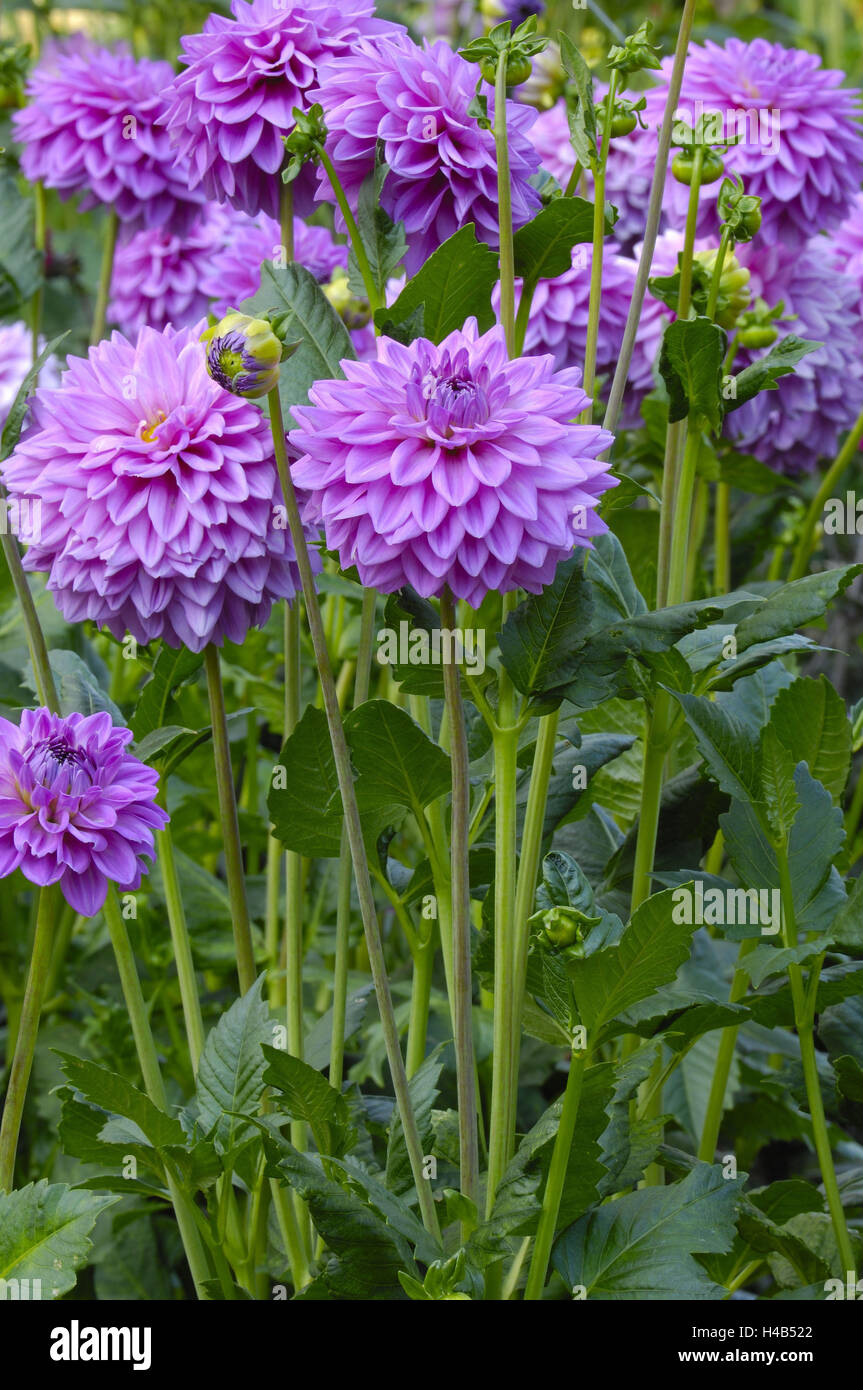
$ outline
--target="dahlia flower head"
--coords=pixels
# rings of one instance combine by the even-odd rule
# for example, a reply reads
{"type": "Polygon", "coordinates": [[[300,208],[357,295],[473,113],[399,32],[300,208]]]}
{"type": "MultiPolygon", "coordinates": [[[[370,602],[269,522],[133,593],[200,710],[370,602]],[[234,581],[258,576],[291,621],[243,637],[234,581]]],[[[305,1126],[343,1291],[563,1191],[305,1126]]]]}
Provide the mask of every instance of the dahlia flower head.
{"type": "Polygon", "coordinates": [[[191,188],[190,171],[184,160],[175,161],[167,133],[156,124],[165,109],[164,93],[174,77],[169,63],[135,58],[125,46],[102,48],[80,35],[69,41],[48,44],[26,83],[29,104],[12,116],[15,138],[22,144],[21,167],[27,179],[57,190],[62,200],[81,194],[80,210],[110,206],[127,229],[164,228],[182,235],[199,214],[204,195],[191,188]]]}
{"type": "MultiPolygon", "coordinates": [[[[228,217],[228,232],[202,271],[200,286],[203,293],[214,301],[211,311],[219,318],[257,293],[260,286],[262,264],[267,260],[275,263],[283,252],[280,225],[266,214],[252,220],[245,215],[225,210],[228,217]]],[[[293,222],[294,242],[294,260],[305,267],[320,282],[328,282],[337,268],[347,266],[347,245],[335,242],[327,227],[309,226],[298,217],[293,222]]]]}
{"type": "MultiPolygon", "coordinates": [[[[676,117],[692,125],[699,114],[721,113],[723,134],[742,137],[722,155],[726,173],[741,176],[747,194],[761,198],[761,242],[769,247],[779,243],[801,250],[816,230],[833,230],[848,216],[863,179],[863,131],[858,90],[840,87],[844,73],[823,68],[818,55],[757,39],[749,43],[731,37],[723,44],[690,45],[676,117]]],[[[656,75],[659,85],[647,92],[646,131],[634,132],[629,149],[649,186],[673,61],[667,58],[656,75]]],[[[671,227],[684,228],[690,189],[669,176],[666,183],[664,211],[671,227]]],[[[716,204],[720,181],[701,188],[698,235],[714,235],[719,227],[716,204]]],[[[612,158],[608,196],[613,202],[617,176],[612,158]]]]}
{"type": "Polygon", "coordinates": [[[831,262],[835,268],[845,273],[857,287],[859,295],[858,310],[863,316],[863,194],[857,194],[850,213],[831,239],[831,262]]]}
{"type": "Polygon", "coordinates": [[[191,328],[158,332],[146,326],[133,343],[117,333],[90,349],[88,358],[70,358],[59,389],[38,389],[33,400],[31,426],[1,470],[10,497],[39,497],[42,502],[41,537],[25,554],[25,569],[48,573],[48,586],[67,622],[91,620],[121,639],[128,633],[144,644],[161,637],[168,645],[200,651],[209,643],[241,642],[250,627],[265,623],[275,599],[293,599],[299,583],[288,529],[279,526],[274,506],[281,502],[269,428],[256,405],[223,389],[207,375],[202,322],[191,328]]]}
{"type": "MultiPolygon", "coordinates": [[[[0,430],[2,430],[14,401],[32,365],[32,345],[31,330],[23,321],[0,324],[0,430]]],[[[41,369],[40,378],[43,385],[55,385],[60,378],[56,361],[53,357],[48,359],[41,369]]],[[[40,351],[44,346],[44,342],[40,341],[40,351]]]]}
{"type": "MultiPolygon", "coordinates": [[[[555,369],[584,365],[589,308],[591,271],[593,256],[591,245],[584,244],[573,247],[571,268],[558,277],[539,281],[532,297],[523,350],[526,355],[551,353],[555,369]]],[[[596,363],[599,374],[614,366],[619,354],[637,269],[635,262],[619,254],[613,243],[606,242],[603,249],[603,275],[596,363]]],[[[499,311],[500,293],[498,284],[492,293],[495,310],[499,311]]],[[[522,281],[516,280],[517,299],[521,299],[522,281]]]]}
{"type": "Polygon", "coordinates": [[[107,318],[126,335],[135,335],[145,324],[159,331],[170,324],[178,328],[198,322],[208,311],[210,298],[208,284],[212,261],[230,236],[228,210],[216,206],[204,209],[193,225],[182,236],[167,230],[149,231],[143,230],[121,239],[116,246],[107,318]]]}
{"type": "Polygon", "coordinates": [[[158,775],[126,750],[133,737],[129,729],[114,727],[107,713],[61,716],[45,708],[23,711],[20,726],[0,718],[0,879],[19,869],[30,882],[40,886],[58,884],[65,901],[78,913],[90,917],[102,908],[110,882],[124,892],[137,889],[154,856],[154,831],[166,826],[169,816],[155,803],[158,775]]]}
{"type": "MultiPolygon", "coordinates": [[[[829,238],[817,235],[810,240],[801,256],[782,246],[762,247],[758,239],[735,250],[739,260],[749,268],[751,292],[771,306],[783,302],[784,316],[775,322],[781,336],[792,334],[824,344],[799,362],[794,373],[779,379],[776,390],[763,392],[726,417],[725,434],[741,449],[750,453],[778,473],[792,476],[812,472],[821,460],[834,457],[842,434],[852,425],[863,406],[863,360],[860,349],[863,327],[860,312],[860,285],[832,266],[833,248],[829,238]]],[[[736,371],[765,354],[743,350],[735,361],[736,371]]]]}
{"type": "Polygon", "coordinates": [[[476,608],[490,590],[540,592],[551,580],[560,561],[607,528],[596,512],[599,498],[616,483],[598,457],[614,440],[600,427],[572,423],[588,403],[576,367],[555,373],[551,356],[508,359],[503,331],[498,325],[480,336],[474,318],[437,345],[421,337],[406,347],[388,338],[378,338],[376,361],[342,363],[346,380],[317,381],[309,393],[310,404],[293,408],[299,426],[288,437],[299,458],[292,466],[293,480],[310,494],[304,519],[323,525],[327,546],[338,553],[343,567],[356,566],[363,584],[389,593],[409,584],[424,596],[440,595],[445,586],[476,608]]]}
{"type": "MultiPolygon", "coordinates": [[[[441,41],[418,46],[402,35],[377,42],[361,40],[348,56],[322,63],[310,98],[322,105],[328,134],[327,149],[352,209],[356,207],[363,180],[374,171],[376,143],[382,140],[388,172],[381,195],[382,206],[395,221],[403,220],[408,248],[404,266],[411,276],[429,256],[464,224],[474,223],[477,237],[492,246],[498,245],[497,164],[493,134],[466,113],[477,86],[478,69],[441,41]]],[[[527,135],[537,115],[532,108],[507,100],[507,125],[514,228],[520,227],[540,209],[540,197],[528,180],[539,169],[539,159],[527,135]]],[[[318,199],[332,200],[326,171],[318,169],[318,199]]],[[[490,119],[494,108],[494,90],[483,82],[490,119]]]]}
{"type": "MultiPolygon", "coordinates": [[[[345,59],[361,37],[403,32],[401,26],[373,18],[374,0],[232,0],[230,17],[210,14],[201,33],[183,38],[185,66],[166,94],[167,110],[163,119],[180,158],[189,162],[191,186],[215,201],[226,202],[254,217],[262,211],[275,218],[279,212],[279,175],[285,156],[283,139],[294,127],[293,108],[307,109],[310,104],[307,94],[324,59],[345,59]]],[[[307,168],[293,184],[295,211],[306,216],[313,206],[314,176],[307,168]]]]}

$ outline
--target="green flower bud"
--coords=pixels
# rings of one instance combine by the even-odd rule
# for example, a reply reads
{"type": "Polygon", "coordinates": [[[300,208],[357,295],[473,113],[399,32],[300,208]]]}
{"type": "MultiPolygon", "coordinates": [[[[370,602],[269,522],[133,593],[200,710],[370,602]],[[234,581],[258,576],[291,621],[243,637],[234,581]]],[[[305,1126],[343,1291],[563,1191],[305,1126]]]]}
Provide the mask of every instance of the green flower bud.
{"type": "Polygon", "coordinates": [[[560,905],[534,913],[529,920],[529,924],[539,928],[539,938],[549,946],[579,957],[583,955],[583,944],[586,932],[602,920],[600,915],[592,917],[575,908],[560,905]]]}
{"type": "Polygon", "coordinates": [[[256,319],[232,309],[220,322],[203,332],[201,341],[208,345],[206,358],[208,373],[219,385],[233,394],[251,398],[263,397],[278,384],[279,366],[283,356],[283,344],[276,335],[268,318],[256,319]]]}
{"type": "MultiPolygon", "coordinates": [[[[715,321],[722,327],[729,330],[735,327],[739,316],[747,307],[750,301],[749,283],[750,279],[750,272],[746,267],[741,267],[733,254],[726,252],[720,277],[719,292],[715,321]]],[[[715,249],[695,252],[694,259],[701,264],[709,282],[712,278],[718,253],[715,249]]]]}
{"type": "Polygon", "coordinates": [[[615,69],[624,76],[647,69],[660,69],[661,63],[658,49],[648,41],[652,26],[651,21],[644,21],[635,33],[627,37],[622,45],[613,45],[609,50],[607,62],[609,67],[615,69]]]}
{"type": "MultiPolygon", "coordinates": [[[[687,147],[674,156],[672,163],[672,175],[677,181],[691,186],[694,170],[694,148],[687,147]]],[[[707,185],[716,181],[724,172],[724,165],[721,157],[714,149],[707,147],[704,151],[701,164],[700,185],[707,185]]]]}

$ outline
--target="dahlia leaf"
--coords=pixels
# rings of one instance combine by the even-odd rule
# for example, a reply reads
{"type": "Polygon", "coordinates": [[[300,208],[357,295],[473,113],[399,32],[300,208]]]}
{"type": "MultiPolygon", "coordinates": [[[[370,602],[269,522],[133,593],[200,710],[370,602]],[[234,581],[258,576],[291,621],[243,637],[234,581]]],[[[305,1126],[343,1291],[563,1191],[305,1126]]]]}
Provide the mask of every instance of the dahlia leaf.
{"type": "Polygon", "coordinates": [[[747,366],[733,378],[733,392],[727,400],[726,411],[733,411],[764,390],[776,390],[779,378],[793,372],[800,361],[806,356],[824,346],[822,342],[800,338],[794,335],[789,335],[777,343],[765,356],[747,366]]]}
{"type": "Polygon", "coordinates": [[[278,312],[286,340],[300,340],[300,345],[281,366],[279,378],[279,394],[288,429],[292,428],[291,408],[307,401],[309,389],[316,381],[343,377],[340,361],[356,357],[347,329],[316,280],[306,268],[293,262],[282,268],[265,259],[261,269],[261,285],[256,294],[240,306],[240,311],[253,317],[261,317],[273,312],[278,312]]]}
{"type": "MultiPolygon", "coordinates": [[[[333,1011],[331,1007],[317,1020],[304,1039],[303,1054],[306,1063],[317,1070],[321,1071],[330,1066],[333,1011]]],[[[373,987],[370,981],[351,992],[346,1001],[344,1032],[345,1038],[350,1038],[360,1027],[367,1011],[369,996],[373,987]]]]}
{"type": "Polygon", "coordinates": [[[248,1122],[240,1116],[256,1116],[264,1086],[263,1078],[265,1066],[262,1044],[272,1041],[274,1034],[268,1008],[262,997],[263,974],[242,998],[236,1000],[208,1035],[200,1058],[196,1090],[200,1126],[207,1135],[213,1134],[218,1152],[226,1153],[236,1149],[252,1132],[248,1122]]]}
{"type": "Polygon", "coordinates": [[[402,324],[422,305],[423,309],[422,335],[437,344],[450,333],[461,328],[468,318],[476,317],[480,334],[492,327],[495,321],[491,300],[492,290],[498,278],[498,256],[487,244],[477,240],[474,224],[470,223],[462,227],[433,253],[419,272],[409,280],[393,305],[377,311],[374,322],[383,333],[402,324]]]}
{"type": "Polygon", "coordinates": [[[6,173],[0,186],[0,245],[0,318],[18,313],[35,292],[42,278],[42,258],[34,247],[32,199],[22,196],[14,176],[6,173]]]}
{"type": "MultiPolygon", "coordinates": [[[[375,170],[363,182],[359,190],[356,221],[371,272],[373,281],[381,296],[385,296],[388,281],[402,261],[407,248],[403,222],[395,223],[380,203],[380,196],[388,170],[387,165],[376,158],[375,170]]],[[[348,262],[349,282],[351,290],[360,300],[366,300],[367,294],[353,246],[350,247],[348,262]]]]}
{"type": "MultiPolygon", "coordinates": [[[[576,244],[592,242],[594,207],[592,203],[579,197],[555,199],[515,233],[513,243],[516,275],[533,284],[540,279],[559,276],[572,269],[572,249],[576,244]]],[[[606,205],[605,232],[610,233],[616,220],[610,205],[606,205]]]]}
{"type": "Polygon", "coordinates": [[[349,1110],[344,1098],[317,1069],[284,1051],[265,1044],[262,1049],[267,1065],[263,1073],[263,1082],[280,1093],[275,1105],[293,1119],[307,1123],[311,1129],[318,1151],[322,1154],[340,1156],[350,1147],[353,1134],[349,1110]]]}
{"type": "Polygon", "coordinates": [[[71,1054],[58,1052],[63,1072],[71,1083],[87,1100],[113,1115],[117,1115],[131,1121],[157,1151],[173,1146],[184,1146],[187,1138],[178,1120],[159,1109],[146,1094],[117,1073],[71,1054]]]}
{"type": "Polygon", "coordinates": [[[743,725],[732,711],[708,699],[678,692],[672,692],[682,707],[686,721],[695,737],[697,745],[711,776],[723,791],[744,803],[761,801],[761,794],[757,742],[752,732],[743,725]]]}
{"type": "Polygon", "coordinates": [[[580,52],[569,36],[560,31],[559,40],[561,62],[573,85],[575,96],[575,102],[567,101],[567,116],[571,142],[578,161],[584,168],[599,169],[596,116],[593,94],[593,78],[590,70],[580,52]]]}
{"type": "Polygon", "coordinates": [[[665,382],[669,397],[669,423],[689,417],[705,419],[713,429],[718,430],[722,420],[722,373],[726,339],[722,329],[705,316],[689,319],[676,319],[668,325],[663,336],[659,360],[659,370],[665,382]]]}
{"type": "Polygon", "coordinates": [[[831,944],[849,948],[860,948],[863,944],[863,876],[852,880],[851,890],[844,904],[840,906],[829,929],[829,939],[831,944]]]}
{"type": "Polygon", "coordinates": [[[851,756],[852,735],[843,700],[823,675],[817,678],[802,677],[778,694],[772,708],[770,722],[779,740],[789,752],[794,764],[805,762],[812,777],[826,787],[837,805],[840,801],[848,778],[851,756]]]}
{"type": "Polygon", "coordinates": [[[78,1272],[85,1266],[92,1244],[89,1236],[99,1215],[120,1199],[73,1189],[64,1183],[52,1184],[42,1179],[10,1193],[0,1194],[0,1280],[4,1281],[8,1297],[11,1281],[18,1281],[18,1298],[55,1299],[75,1288],[78,1272]],[[29,1281],[26,1293],[21,1288],[21,1281],[29,1281]]]}
{"type": "Polygon", "coordinates": [[[650,1187],[628,1194],[583,1216],[559,1239],[553,1254],[553,1265],[568,1287],[593,1300],[647,1299],[652,1300],[719,1300],[727,1298],[727,1290],[713,1282],[692,1255],[699,1253],[727,1253],[735,1237],[735,1217],[742,1198],[743,1176],[728,1180],[721,1165],[699,1164],[680,1182],[665,1188],[650,1187]]]}
{"type": "Polygon", "coordinates": [[[787,748],[783,746],[772,722],[763,730],[760,744],[761,784],[766,817],[775,843],[786,844],[800,807],[793,776],[795,764],[787,748]]]}
{"type": "Polygon", "coordinates": [[[44,347],[18,389],[5,421],[0,438],[0,462],[9,457],[17,446],[26,413],[28,399],[36,388],[41,369],[68,335],[68,331],[56,337],[44,347]]]}
{"type": "Polygon", "coordinates": [[[737,648],[740,653],[752,645],[785,635],[822,617],[832,601],[841,595],[863,570],[863,565],[856,564],[834,568],[795,580],[774,589],[757,609],[738,624],[736,631],[737,648]]]}
{"type": "Polygon", "coordinates": [[[345,729],[350,747],[352,761],[361,778],[366,773],[369,784],[374,783],[375,799],[389,805],[395,805],[418,811],[450,790],[451,781],[450,761],[446,753],[428,737],[407,712],[383,699],[371,699],[350,713],[345,720],[345,729]]]}
{"type": "Polygon", "coordinates": [[[173,648],[163,644],[158,653],[149,679],[141,691],[130,725],[137,742],[162,727],[169,702],[177,689],[195,675],[203,665],[203,655],[184,648],[173,648]]]}
{"type": "MultiPolygon", "coordinates": [[[[77,712],[86,715],[104,711],[110,713],[114,726],[121,726],[126,722],[118,707],[99,683],[97,676],[78,654],[70,650],[54,649],[49,652],[49,662],[56,682],[60,703],[60,711],[64,716],[77,712]]],[[[32,665],[28,663],[22,682],[32,689],[36,689],[32,672],[32,665]]]]}
{"type": "Polygon", "coordinates": [[[593,604],[591,587],[586,578],[582,556],[577,554],[559,565],[553,582],[537,596],[531,596],[509,615],[500,634],[499,642],[503,665],[518,690],[532,697],[564,686],[575,670],[590,627],[593,604]]]}
{"type": "MultiPolygon", "coordinates": [[[[439,1093],[439,1081],[445,1064],[454,1065],[451,1043],[442,1043],[430,1054],[410,1079],[409,1084],[410,1097],[424,1152],[430,1153],[434,1138],[432,1110],[439,1093]]],[[[394,1108],[389,1134],[386,1165],[386,1178],[388,1190],[400,1194],[411,1189],[413,1179],[399,1111],[394,1108]]]]}

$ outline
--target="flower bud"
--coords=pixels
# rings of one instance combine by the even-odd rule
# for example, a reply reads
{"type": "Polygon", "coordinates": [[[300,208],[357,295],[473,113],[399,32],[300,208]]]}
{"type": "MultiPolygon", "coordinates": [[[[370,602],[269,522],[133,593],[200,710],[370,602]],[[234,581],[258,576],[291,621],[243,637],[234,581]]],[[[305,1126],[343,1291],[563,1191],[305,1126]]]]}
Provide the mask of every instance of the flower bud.
{"type": "Polygon", "coordinates": [[[591,928],[601,921],[601,916],[590,917],[580,910],[572,907],[558,905],[535,913],[529,920],[531,925],[538,927],[540,937],[548,946],[567,951],[571,956],[583,956],[584,928],[591,928]]]}
{"type": "Polygon", "coordinates": [[[283,345],[267,319],[255,319],[234,310],[229,312],[220,322],[205,331],[201,339],[207,346],[206,360],[208,373],[224,389],[236,395],[253,398],[262,397],[278,384],[279,367],[283,354],[283,345]]]}
{"type": "MultiPolygon", "coordinates": [[[[749,283],[750,279],[750,272],[746,267],[741,267],[733,254],[726,252],[720,277],[719,290],[715,320],[721,327],[730,330],[736,325],[739,316],[747,307],[750,301],[749,283]]],[[[706,250],[695,253],[694,259],[700,263],[709,279],[712,277],[717,257],[717,250],[706,250]]]]}

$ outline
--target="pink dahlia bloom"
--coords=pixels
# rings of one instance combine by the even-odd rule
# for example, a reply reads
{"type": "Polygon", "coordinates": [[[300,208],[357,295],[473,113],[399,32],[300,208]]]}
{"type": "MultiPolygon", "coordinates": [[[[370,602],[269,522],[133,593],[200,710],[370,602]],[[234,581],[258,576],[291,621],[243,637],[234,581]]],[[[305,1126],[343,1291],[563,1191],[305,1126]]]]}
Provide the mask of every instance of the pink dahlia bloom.
{"type": "Polygon", "coordinates": [[[855,198],[850,214],[841,225],[831,240],[831,262],[835,268],[845,273],[857,287],[859,296],[858,310],[863,317],[863,192],[855,198]]]}
{"type": "Polygon", "coordinates": [[[291,470],[297,484],[310,492],[307,519],[322,522],[328,547],[338,552],[343,566],[356,565],[363,583],[390,593],[409,583],[424,596],[440,594],[445,585],[476,608],[489,591],[523,588],[535,594],[549,583],[560,560],[607,529],[595,511],[600,497],[614,482],[598,457],[614,440],[602,428],[572,423],[587,404],[578,369],[554,372],[551,356],[508,359],[500,326],[479,337],[474,319],[463,330],[451,333],[440,345],[419,338],[406,347],[386,338],[378,339],[376,361],[342,363],[347,380],[319,381],[310,392],[310,405],[293,409],[300,426],[289,437],[300,457],[291,470]]]}
{"type": "Polygon", "coordinates": [[[174,77],[169,63],[134,58],[127,48],[102,49],[80,35],[68,42],[48,44],[27,83],[28,105],[12,117],[15,137],[22,145],[21,167],[27,179],[57,190],[63,199],[82,194],[81,210],[103,205],[112,208],[128,228],[164,228],[182,234],[199,213],[203,194],[190,189],[190,171],[185,161],[175,162],[167,133],[155,124],[165,109],[163,93],[174,77]]]}
{"type": "MultiPolygon", "coordinates": [[[[0,431],[3,426],[18,393],[32,365],[32,346],[31,331],[25,323],[19,321],[8,324],[0,324],[0,431]]],[[[49,358],[41,369],[40,380],[43,386],[56,385],[60,377],[55,358],[49,358]]],[[[40,348],[45,345],[40,340],[40,348]]]]}
{"type": "MultiPolygon", "coordinates": [[[[833,250],[827,237],[812,237],[801,256],[781,246],[765,248],[757,241],[737,248],[735,255],[750,271],[752,296],[763,298],[770,306],[783,302],[785,314],[776,324],[782,336],[789,333],[824,345],[801,360],[794,373],[778,380],[777,390],[763,392],[726,417],[725,432],[740,447],[780,473],[792,476],[813,471],[821,460],[834,457],[842,434],[852,425],[863,406],[863,359],[860,351],[863,329],[859,306],[860,286],[831,265],[833,250]]],[[[743,351],[735,362],[736,371],[765,353],[743,351]]]]}
{"type": "MultiPolygon", "coordinates": [[[[377,43],[359,42],[348,57],[322,64],[312,98],[323,105],[330,154],[351,205],[355,207],[362,182],[373,171],[376,143],[382,140],[388,171],[381,202],[394,221],[403,220],[409,250],[404,262],[409,275],[414,273],[441,243],[470,221],[475,224],[477,237],[495,247],[498,242],[497,164],[493,134],[466,113],[476,88],[478,69],[441,41],[419,47],[404,37],[377,43]]],[[[533,109],[508,100],[507,123],[514,227],[519,228],[539,210],[540,197],[528,180],[539,169],[539,159],[527,135],[537,115],[533,109]]],[[[331,199],[326,173],[319,169],[319,197],[331,199]]],[[[483,83],[483,91],[489,99],[489,116],[493,117],[493,89],[483,83]]]]}
{"type": "MultiPolygon", "coordinates": [[[[802,248],[816,230],[834,230],[849,213],[863,178],[863,131],[858,90],[841,87],[844,73],[823,68],[818,55],[757,39],[749,43],[732,37],[723,44],[690,45],[677,113],[691,125],[698,114],[720,113],[725,136],[742,136],[723,156],[726,172],[742,176],[747,194],[762,198],[761,244],[802,248]]],[[[658,83],[648,94],[645,118],[650,129],[631,138],[644,178],[649,177],[655,157],[658,131],[673,60],[665,59],[658,83]]],[[[683,229],[690,189],[669,176],[666,186],[665,211],[671,225],[683,229]]],[[[702,189],[698,234],[714,234],[717,229],[716,198],[720,186],[718,181],[702,189]]]]}
{"type": "Polygon", "coordinates": [[[154,856],[154,831],[165,826],[169,817],[155,802],[158,774],[125,750],[133,738],[129,729],[113,727],[109,714],[102,712],[85,717],[76,712],[65,718],[43,708],[23,711],[20,727],[0,718],[0,879],[19,869],[30,882],[42,886],[58,883],[64,898],[76,912],[89,917],[103,907],[109,882],[128,892],[137,889],[154,856]]]}
{"type": "Polygon", "coordinates": [[[134,344],[118,333],[91,348],[87,359],[71,358],[58,390],[39,389],[34,397],[32,427],[3,466],[3,479],[11,496],[42,499],[41,539],[26,552],[25,569],[48,572],[48,586],[69,623],[90,619],[121,639],[127,632],[144,644],[158,638],[200,652],[208,643],[241,642],[249,628],[265,622],[276,598],[293,598],[298,584],[289,532],[279,523],[280,496],[269,428],[259,409],[250,401],[227,392],[209,377],[200,336],[204,323],[183,330],[143,328],[134,344]]]}
{"type": "MultiPolygon", "coordinates": [[[[283,253],[279,223],[264,214],[253,221],[240,213],[229,218],[226,234],[202,271],[200,287],[204,294],[215,301],[211,311],[219,318],[257,293],[261,280],[261,267],[265,260],[275,260],[283,253]]],[[[336,242],[326,227],[308,225],[298,218],[294,220],[294,259],[320,281],[328,281],[337,268],[347,265],[347,246],[336,242]]]]}
{"type": "Polygon", "coordinates": [[[207,208],[183,236],[165,230],[137,232],[119,242],[115,254],[108,317],[125,335],[133,335],[146,325],[159,330],[171,323],[176,329],[198,322],[209,310],[207,280],[213,259],[229,233],[228,217],[222,208],[207,208]]]}
{"type": "MultiPolygon", "coordinates": [[[[573,247],[572,267],[559,277],[539,281],[533,296],[523,349],[526,355],[552,353],[555,369],[584,364],[589,309],[592,248],[589,244],[573,247]]],[[[606,243],[603,256],[603,277],[597,348],[597,369],[600,373],[615,365],[620,348],[633,289],[636,269],[635,263],[617,253],[613,245],[606,243]]],[[[495,309],[499,308],[499,285],[492,296],[495,309]]],[[[521,293],[521,281],[517,281],[517,298],[521,293]]]]}
{"type": "MultiPolygon", "coordinates": [[[[276,218],[279,210],[279,175],[285,155],[282,137],[294,128],[293,108],[308,108],[307,94],[324,59],[345,58],[360,37],[399,32],[402,27],[373,18],[373,0],[249,0],[232,0],[230,18],[211,13],[201,33],[183,38],[185,70],[176,77],[167,95],[168,109],[165,121],[181,157],[189,161],[191,186],[202,189],[208,198],[229,203],[255,217],[261,210],[276,218]]],[[[309,169],[293,184],[296,210],[303,216],[311,211],[315,178],[309,169]]]]}

